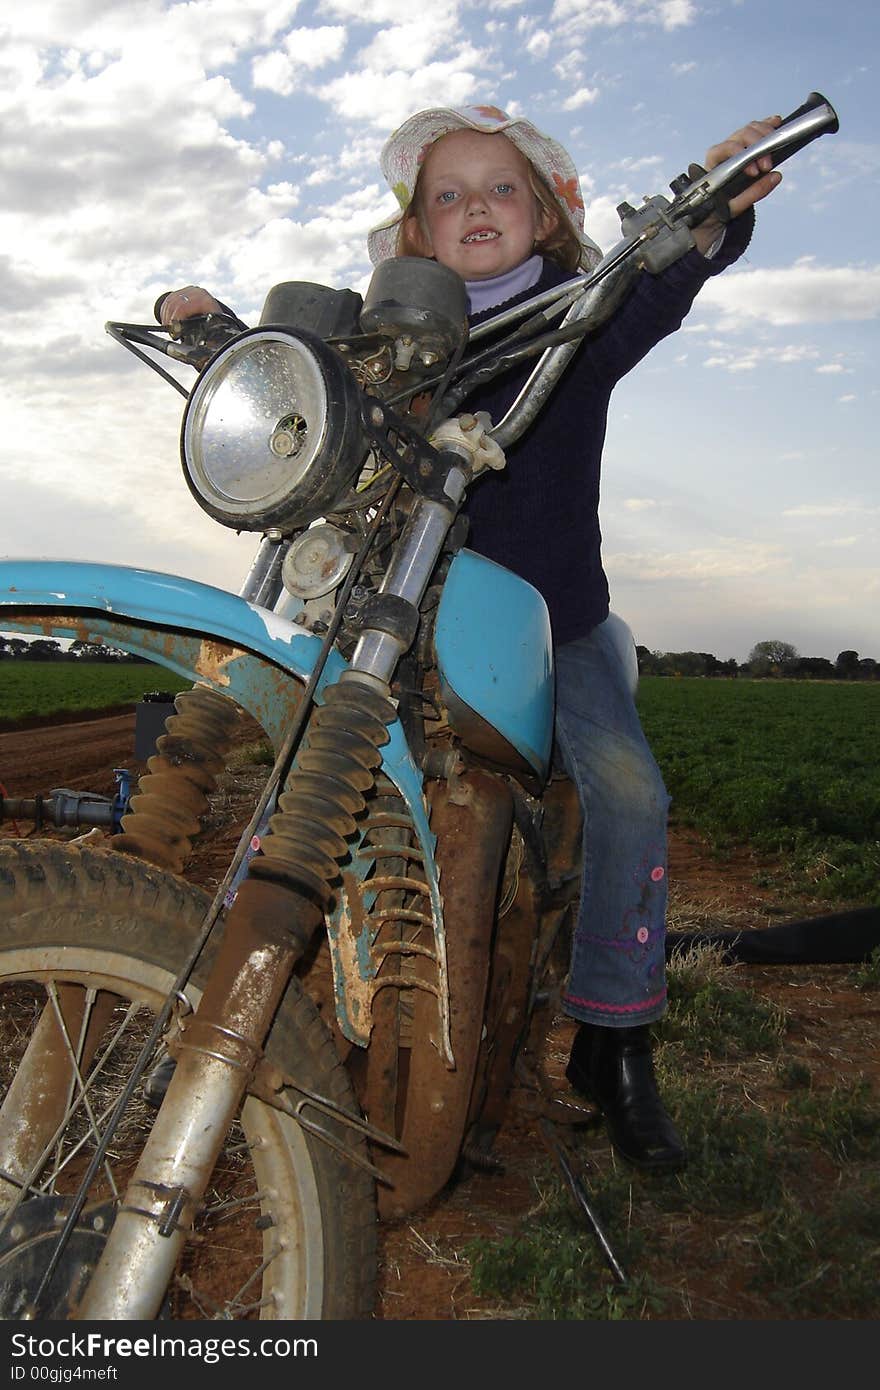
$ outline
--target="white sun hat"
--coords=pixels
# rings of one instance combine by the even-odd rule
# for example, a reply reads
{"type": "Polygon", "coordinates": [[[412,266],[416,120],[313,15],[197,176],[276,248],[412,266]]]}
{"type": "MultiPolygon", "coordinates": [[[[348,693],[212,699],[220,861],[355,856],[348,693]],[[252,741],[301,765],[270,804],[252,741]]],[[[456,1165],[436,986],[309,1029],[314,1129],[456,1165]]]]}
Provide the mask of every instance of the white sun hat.
{"type": "Polygon", "coordinates": [[[584,232],[584,205],[578,174],[571,158],[560,143],[541,132],[527,119],[509,115],[495,106],[482,105],[428,109],[415,114],[394,131],[382,149],[380,167],[399,203],[399,209],[368,233],[368,251],[373,265],[396,256],[399,226],[412,200],[419,171],[429,148],[443,136],[457,130],[470,130],[490,134],[503,133],[535,167],[555,196],[581,247],[580,264],[584,270],[591,270],[603,256],[600,247],[584,232]]]}

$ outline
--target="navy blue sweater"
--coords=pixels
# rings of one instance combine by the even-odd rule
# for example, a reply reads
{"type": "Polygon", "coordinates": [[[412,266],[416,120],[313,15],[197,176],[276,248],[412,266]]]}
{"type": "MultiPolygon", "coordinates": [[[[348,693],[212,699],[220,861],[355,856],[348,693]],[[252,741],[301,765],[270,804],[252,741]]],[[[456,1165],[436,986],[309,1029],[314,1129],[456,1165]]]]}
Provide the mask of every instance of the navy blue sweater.
{"type": "MultiPolygon", "coordinates": [[[[555,643],[562,644],[587,634],[609,615],[609,588],[602,564],[599,518],[600,468],[609,400],[613,387],[659,341],[679,327],[703,283],[740,256],[750,240],[754,219],[751,211],[729,224],[723,245],[711,261],[694,249],[658,276],[641,271],[626,299],[606,324],[587,337],[570,362],[548,403],[523,437],[508,449],[505,471],[484,475],[472,486],[466,509],[471,524],[466,546],[519,574],[541,592],[548,604],[555,643]]],[[[497,424],[534,366],[533,358],[467,398],[467,410],[487,410],[497,424]]],[[[537,285],[503,305],[507,308],[572,277],[548,260],[537,285]]],[[[475,324],[500,311],[500,304],[471,318],[475,324]]]]}

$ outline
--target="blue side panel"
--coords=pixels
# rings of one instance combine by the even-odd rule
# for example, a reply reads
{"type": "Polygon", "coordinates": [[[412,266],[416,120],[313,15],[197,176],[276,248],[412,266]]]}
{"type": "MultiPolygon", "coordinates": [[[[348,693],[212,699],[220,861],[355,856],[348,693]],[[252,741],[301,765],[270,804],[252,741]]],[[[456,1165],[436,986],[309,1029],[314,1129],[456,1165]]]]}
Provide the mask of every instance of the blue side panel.
{"type": "Polygon", "coordinates": [[[545,602],[537,590],[510,571],[468,550],[461,550],[452,561],[441,598],[435,629],[435,644],[441,681],[462,701],[502,735],[543,779],[548,773],[551,755],[554,711],[554,682],[550,623],[545,602]]]}

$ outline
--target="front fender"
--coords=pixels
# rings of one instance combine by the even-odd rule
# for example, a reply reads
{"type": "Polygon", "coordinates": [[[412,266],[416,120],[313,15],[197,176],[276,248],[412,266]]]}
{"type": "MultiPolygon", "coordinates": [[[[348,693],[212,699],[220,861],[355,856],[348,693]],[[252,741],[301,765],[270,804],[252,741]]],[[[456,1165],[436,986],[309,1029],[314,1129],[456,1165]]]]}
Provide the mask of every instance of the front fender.
{"type": "MultiPolygon", "coordinates": [[[[0,629],[107,643],[137,654],[226,694],[253,714],[277,747],[301,694],[301,686],[312,674],[321,646],[321,640],[297,624],[230,593],[199,582],[142,569],[82,562],[8,560],[0,562],[0,629]]],[[[404,794],[424,808],[421,775],[411,757],[400,723],[393,723],[383,762],[384,770],[404,794]]],[[[332,650],[317,688],[318,697],[326,684],[335,682],[347,665],[337,652],[332,650]]]]}
{"type": "MultiPolygon", "coordinates": [[[[191,580],[141,569],[80,562],[9,560],[0,562],[0,629],[107,644],[137,654],[229,696],[256,717],[277,749],[301,698],[303,684],[312,674],[322,645],[319,639],[298,625],[228,592],[191,580]]],[[[382,770],[404,798],[423,854],[439,959],[445,963],[445,933],[434,851],[436,842],[430,827],[421,771],[413,760],[400,722],[389,726],[389,740],[383,749],[382,770]]],[[[333,650],[315,690],[319,704],[324,686],[337,680],[347,663],[333,650]]],[[[365,976],[376,973],[366,951],[363,968],[365,976]]],[[[362,1030],[349,1027],[348,1034],[363,1042],[362,1030]]]]}
{"type": "MultiPolygon", "coordinates": [[[[0,563],[0,627],[49,636],[73,636],[86,641],[101,639],[156,661],[184,677],[205,682],[236,699],[258,719],[274,742],[278,739],[279,719],[264,698],[251,691],[239,658],[252,654],[302,681],[312,672],[321,641],[304,629],[221,589],[194,581],[137,568],[75,562],[7,560],[0,563]]],[[[325,678],[336,679],[343,664],[335,652],[325,678]]]]}

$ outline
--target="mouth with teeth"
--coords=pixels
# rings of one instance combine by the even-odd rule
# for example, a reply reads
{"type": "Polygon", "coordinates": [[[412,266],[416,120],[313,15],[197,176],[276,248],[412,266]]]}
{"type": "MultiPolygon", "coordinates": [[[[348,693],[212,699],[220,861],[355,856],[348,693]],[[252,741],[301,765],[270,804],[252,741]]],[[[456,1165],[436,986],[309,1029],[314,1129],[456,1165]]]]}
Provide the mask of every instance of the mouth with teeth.
{"type": "Polygon", "coordinates": [[[499,238],[501,234],[489,228],[482,228],[473,231],[462,238],[462,244],[469,244],[494,240],[499,238]]]}

